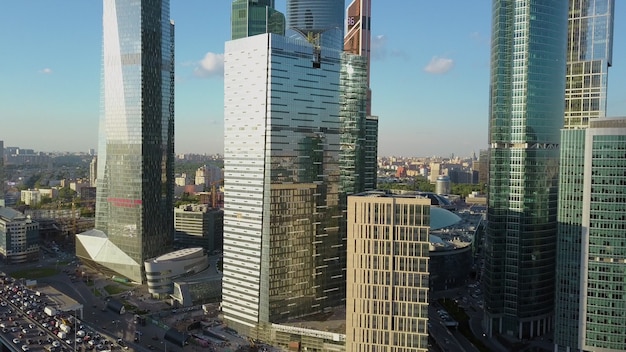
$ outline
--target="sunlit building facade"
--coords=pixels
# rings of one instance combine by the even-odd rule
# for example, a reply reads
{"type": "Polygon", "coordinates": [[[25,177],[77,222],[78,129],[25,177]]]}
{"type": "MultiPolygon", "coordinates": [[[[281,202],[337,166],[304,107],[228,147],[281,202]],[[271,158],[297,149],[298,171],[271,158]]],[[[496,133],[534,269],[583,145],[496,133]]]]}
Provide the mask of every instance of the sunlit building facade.
{"type": "Polygon", "coordinates": [[[344,39],[344,51],[367,58],[367,73],[368,93],[366,109],[367,116],[371,116],[371,90],[369,90],[370,76],[371,39],[371,0],[353,0],[347,8],[346,23],[346,31],[344,39]]]}
{"type": "MultiPolygon", "coordinates": [[[[606,114],[606,103],[608,76],[608,70],[612,62],[613,28],[614,0],[594,0],[588,1],[570,0],[565,115],[565,124],[561,134],[561,144],[559,182],[555,316],[555,330],[554,335],[555,351],[577,351],[582,349],[584,345],[595,346],[590,350],[597,350],[599,341],[591,342],[587,341],[587,332],[594,334],[598,331],[597,316],[593,325],[585,323],[588,306],[587,302],[598,299],[585,293],[598,287],[612,287],[612,276],[602,275],[603,280],[585,264],[590,257],[587,253],[592,240],[586,241],[584,235],[584,213],[597,209],[600,205],[590,207],[589,203],[584,202],[584,194],[589,191],[586,178],[590,171],[593,180],[602,180],[603,172],[596,168],[590,170],[586,156],[589,146],[585,137],[592,131],[585,131],[593,121],[602,121],[606,114]],[[590,285],[582,285],[587,278],[592,280],[590,285]]],[[[607,148],[620,146],[605,144],[607,148]]],[[[612,322],[624,325],[618,319],[612,322]]],[[[593,159],[594,166],[598,163],[598,159],[593,159]]],[[[612,339],[611,334],[607,334],[607,339],[612,339]]],[[[620,165],[616,159],[615,168],[620,165]]],[[[606,167],[613,165],[611,160],[606,167]]],[[[614,193],[615,188],[607,190],[614,193]]],[[[615,345],[615,341],[606,344],[615,345]]],[[[600,189],[597,185],[592,189],[600,189]]]]}
{"type": "Polygon", "coordinates": [[[347,16],[345,28],[344,47],[346,53],[342,70],[342,105],[342,124],[343,128],[342,137],[342,149],[346,151],[344,158],[347,162],[342,162],[343,169],[342,174],[346,177],[345,181],[353,181],[352,185],[348,182],[344,190],[348,195],[378,188],[377,186],[378,117],[371,115],[370,62],[371,40],[371,0],[353,0],[347,8],[347,16]]]}
{"type": "Polygon", "coordinates": [[[137,282],[145,282],[142,268],[145,260],[156,257],[168,251],[173,241],[174,135],[174,24],[169,20],[169,0],[144,0],[138,1],[104,0],[103,5],[103,43],[102,108],[99,131],[96,214],[95,230],[77,237],[77,255],[86,263],[107,274],[121,276],[137,282]]]}
{"type": "Polygon", "coordinates": [[[557,195],[560,130],[563,124],[564,106],[568,3],[562,2],[495,0],[492,6],[492,30],[489,141],[490,145],[488,211],[485,244],[485,267],[483,276],[486,330],[489,336],[497,334],[510,335],[520,339],[545,334],[553,326],[555,276],[557,213],[557,195]]]}
{"type": "Polygon", "coordinates": [[[246,336],[267,340],[271,324],[284,322],[290,318],[317,313],[345,302],[345,236],[340,230],[343,213],[339,202],[340,180],[340,121],[339,86],[342,50],[318,48],[308,42],[273,34],[263,34],[227,42],[225,53],[225,129],[224,271],[222,306],[225,322],[246,336]]]}
{"type": "Polygon", "coordinates": [[[396,196],[378,192],[366,192],[348,198],[348,211],[346,327],[346,351],[374,352],[395,351],[428,351],[429,260],[430,199],[418,196],[396,196]]]}
{"type": "Polygon", "coordinates": [[[11,208],[0,206],[0,260],[6,264],[15,264],[33,262],[39,260],[40,253],[39,244],[39,223],[27,216],[11,208]]]}

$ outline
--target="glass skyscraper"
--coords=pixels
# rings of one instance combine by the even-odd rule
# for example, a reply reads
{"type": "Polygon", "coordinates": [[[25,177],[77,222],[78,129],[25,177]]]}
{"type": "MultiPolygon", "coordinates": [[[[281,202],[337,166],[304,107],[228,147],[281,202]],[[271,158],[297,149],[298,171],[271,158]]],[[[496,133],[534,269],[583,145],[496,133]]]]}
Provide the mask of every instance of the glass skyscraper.
{"type": "Polygon", "coordinates": [[[265,33],[273,33],[281,35],[285,35],[285,15],[275,9],[274,0],[235,0],[232,5],[231,20],[231,38],[232,40],[265,33]]]}
{"type": "Polygon", "coordinates": [[[99,131],[98,168],[95,230],[77,235],[77,255],[85,262],[108,274],[122,276],[137,282],[143,282],[142,268],[145,260],[161,255],[170,248],[173,240],[174,134],[174,26],[169,17],[169,0],[104,0],[103,5],[103,42],[102,107],[99,131]]]}
{"type": "Polygon", "coordinates": [[[315,40],[322,46],[339,50],[343,49],[344,41],[344,0],[287,0],[286,8],[287,22],[287,36],[292,37],[295,35],[310,40],[315,40]]]}
{"type": "MultiPolygon", "coordinates": [[[[602,121],[606,114],[607,78],[612,56],[614,0],[570,0],[566,91],[564,128],[561,132],[561,144],[559,190],[555,312],[555,350],[561,351],[580,350],[584,345],[593,346],[592,350],[599,347],[616,346],[614,341],[608,342],[602,346],[597,334],[602,329],[597,325],[602,316],[586,315],[589,308],[597,313],[598,299],[594,296],[606,294],[595,290],[604,287],[613,288],[612,275],[600,275],[590,266],[597,262],[596,258],[586,254],[593,249],[588,246],[595,240],[585,235],[584,213],[607,207],[606,201],[592,206],[584,200],[584,194],[589,193],[589,185],[584,182],[591,175],[591,182],[602,183],[607,170],[596,168],[598,153],[594,153],[591,161],[586,159],[587,150],[593,147],[586,143],[587,129],[593,121],[602,121]],[[593,335],[591,343],[587,337],[588,333],[593,335]],[[595,324],[585,324],[591,319],[595,324]]],[[[591,192],[608,191],[604,187],[594,186],[591,192]]],[[[619,168],[621,164],[617,160],[613,167],[619,168]]],[[[624,321],[612,320],[624,326],[624,321]]],[[[613,162],[608,162],[604,167],[609,168],[613,162]]],[[[614,145],[602,144],[607,148],[614,145]]],[[[608,339],[612,340],[611,334],[607,334],[608,339]]],[[[600,133],[608,131],[605,127],[600,133]]],[[[610,192],[616,191],[611,187],[610,192]]]]}
{"type": "Polygon", "coordinates": [[[564,108],[566,43],[567,39],[567,2],[530,0],[526,1],[494,0],[492,10],[492,35],[489,134],[490,143],[488,217],[485,245],[485,268],[483,279],[485,298],[485,321],[488,335],[504,334],[522,338],[540,335],[551,329],[554,305],[554,267],[555,263],[559,131],[563,124],[564,108]]]}
{"type": "MultiPolygon", "coordinates": [[[[346,32],[344,40],[344,50],[353,54],[363,56],[367,58],[367,77],[368,87],[370,82],[370,68],[371,46],[371,0],[353,0],[348,7],[347,11],[346,26],[346,32]]],[[[371,91],[368,89],[367,116],[371,115],[371,91]]]]}
{"type": "MultiPolygon", "coordinates": [[[[371,0],[353,0],[347,8],[346,31],[344,42],[344,50],[351,55],[346,55],[347,63],[355,59],[350,59],[353,54],[365,58],[365,84],[367,85],[365,95],[365,111],[360,110],[351,116],[343,117],[348,124],[343,124],[348,131],[353,124],[359,125],[353,131],[354,135],[344,134],[355,141],[354,148],[346,150],[351,154],[354,149],[355,159],[355,172],[347,177],[356,177],[355,194],[367,190],[377,189],[378,116],[371,116],[370,62],[371,52],[371,0]]],[[[352,68],[351,72],[358,72],[352,68]]]]}
{"type": "Polygon", "coordinates": [[[340,121],[339,86],[342,51],[321,47],[319,52],[309,42],[272,34],[263,34],[226,42],[225,55],[225,156],[224,271],[222,302],[225,322],[244,335],[266,340],[272,323],[282,323],[291,318],[313,314],[343,303],[345,299],[345,234],[339,230],[345,216],[339,202],[340,180],[340,121]]]}
{"type": "Polygon", "coordinates": [[[564,146],[570,146],[562,154],[570,166],[576,163],[580,166],[576,171],[581,173],[577,183],[569,185],[562,181],[573,178],[562,176],[560,198],[567,200],[559,205],[559,229],[555,331],[555,351],[626,351],[626,302],[624,295],[626,291],[626,243],[624,233],[626,224],[626,119],[599,118],[590,120],[588,128],[563,131],[564,146]]]}

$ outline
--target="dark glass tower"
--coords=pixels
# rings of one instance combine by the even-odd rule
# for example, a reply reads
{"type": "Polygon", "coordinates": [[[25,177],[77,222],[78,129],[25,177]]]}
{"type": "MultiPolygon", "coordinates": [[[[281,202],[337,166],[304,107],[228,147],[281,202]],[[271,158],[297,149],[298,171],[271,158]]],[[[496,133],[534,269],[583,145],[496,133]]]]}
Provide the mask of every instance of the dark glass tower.
{"type": "Polygon", "coordinates": [[[233,40],[264,33],[272,33],[281,35],[285,35],[285,15],[275,9],[274,0],[235,0],[232,5],[231,20],[231,39],[233,40]]]}
{"type": "Polygon", "coordinates": [[[95,229],[77,236],[77,255],[86,262],[105,272],[140,282],[144,281],[142,270],[144,261],[164,253],[170,248],[173,237],[173,206],[174,108],[174,26],[169,17],[169,0],[104,0],[103,5],[103,44],[102,111],[99,130],[98,173],[95,229]]]}
{"type": "MultiPolygon", "coordinates": [[[[617,127],[624,127],[613,121],[594,131],[594,137],[605,150],[599,153],[594,151],[590,162],[585,158],[594,145],[585,142],[589,134],[587,130],[594,121],[605,121],[608,72],[612,58],[614,0],[570,0],[569,18],[565,112],[565,124],[561,134],[561,146],[559,180],[555,316],[555,351],[563,351],[585,349],[625,347],[611,337],[606,341],[602,341],[598,333],[603,331],[602,321],[606,318],[598,306],[606,303],[607,290],[618,290],[613,285],[623,286],[622,280],[611,283],[615,275],[602,273],[608,266],[595,259],[601,257],[612,263],[613,250],[595,256],[589,263],[588,259],[592,252],[600,250],[605,251],[603,247],[591,246],[595,242],[615,244],[614,234],[602,239],[611,230],[599,229],[583,236],[584,228],[592,224],[598,224],[597,220],[585,223],[583,214],[588,213],[595,216],[600,209],[617,210],[603,200],[592,206],[583,200],[583,195],[590,191],[585,182],[585,175],[591,175],[594,193],[622,191],[614,186],[603,186],[608,175],[617,184],[616,174],[620,174],[621,161],[616,159],[602,165],[601,156],[620,153],[607,147],[618,147],[623,135],[611,143],[600,139],[612,139],[607,134],[616,134],[617,127]],[[599,314],[588,314],[589,309],[599,314]],[[595,233],[599,235],[595,239],[590,236],[595,233]]],[[[607,213],[600,222],[600,226],[608,225],[614,226],[616,219],[611,219],[607,213]]],[[[623,267],[616,265],[607,265],[621,271],[623,267]]],[[[595,193],[590,198],[600,199],[595,193]]],[[[619,311],[615,306],[610,311],[619,311]]],[[[619,334],[623,335],[624,331],[620,329],[619,334]]],[[[620,325],[625,326],[622,319],[620,325]]]]}
{"type": "Polygon", "coordinates": [[[490,154],[488,217],[485,246],[485,272],[483,278],[485,297],[485,315],[488,334],[506,334],[521,338],[540,335],[551,329],[554,305],[554,264],[555,260],[559,130],[563,125],[565,81],[565,60],[567,33],[567,2],[530,0],[526,1],[493,0],[489,134],[490,154]]]}

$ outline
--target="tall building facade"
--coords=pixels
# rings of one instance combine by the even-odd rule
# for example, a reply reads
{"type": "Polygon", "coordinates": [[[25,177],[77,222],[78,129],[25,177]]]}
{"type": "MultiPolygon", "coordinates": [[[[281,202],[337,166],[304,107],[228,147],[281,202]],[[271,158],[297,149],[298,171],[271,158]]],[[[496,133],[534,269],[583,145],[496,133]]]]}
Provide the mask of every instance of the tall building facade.
{"type": "Polygon", "coordinates": [[[97,173],[97,158],[95,155],[94,157],[91,161],[89,167],[89,183],[91,187],[96,187],[97,173]]]}
{"type": "Polygon", "coordinates": [[[564,219],[559,225],[559,254],[557,264],[557,284],[555,334],[555,351],[626,351],[626,305],[624,300],[626,267],[626,249],[624,238],[626,203],[625,197],[626,191],[626,119],[613,119],[601,118],[591,120],[587,129],[563,130],[564,146],[570,145],[569,149],[562,152],[563,158],[572,165],[574,161],[580,165],[580,184],[568,186],[559,191],[560,199],[567,199],[564,203],[559,205],[559,217],[564,219]],[[574,189],[581,191],[579,200],[564,195],[574,189]]]}
{"type": "Polygon", "coordinates": [[[96,214],[95,230],[77,236],[77,255],[85,262],[107,273],[126,277],[134,281],[143,282],[142,268],[144,261],[162,254],[170,248],[173,240],[174,138],[174,24],[169,18],[169,0],[143,0],[139,1],[105,0],[103,4],[103,53],[102,110],[99,131],[96,214]]]}
{"type": "Polygon", "coordinates": [[[556,254],[557,202],[559,130],[563,126],[568,6],[567,2],[494,0],[492,10],[492,39],[489,130],[490,160],[488,211],[485,246],[485,268],[483,279],[485,298],[485,322],[488,335],[504,334],[522,338],[540,335],[552,328],[554,308],[554,275],[556,254]]]}
{"type": "MultiPolygon", "coordinates": [[[[346,32],[344,40],[344,51],[354,54],[362,56],[367,58],[367,82],[369,88],[370,78],[371,37],[371,0],[353,0],[347,8],[346,23],[346,32]]],[[[366,109],[367,115],[371,116],[371,91],[368,87],[368,93],[366,109]]]]}
{"type": "MultiPolygon", "coordinates": [[[[588,1],[570,0],[569,17],[566,95],[564,128],[561,132],[561,142],[559,184],[555,312],[555,351],[581,351],[584,346],[593,346],[592,351],[601,346],[587,340],[587,334],[595,334],[598,329],[597,316],[591,325],[586,317],[589,309],[595,310],[598,298],[586,293],[589,288],[593,291],[599,287],[612,287],[612,275],[599,275],[589,268],[590,246],[593,241],[584,230],[590,225],[583,223],[585,214],[607,204],[591,206],[584,199],[584,194],[591,192],[585,180],[590,174],[592,181],[599,180],[606,172],[596,167],[591,170],[590,165],[597,165],[598,159],[588,162],[586,155],[591,147],[586,141],[588,133],[585,129],[594,121],[602,121],[606,114],[606,104],[608,73],[612,57],[614,0],[594,0],[588,1]],[[590,278],[591,285],[583,285],[590,278]]],[[[620,165],[616,163],[607,163],[606,167],[620,165]]],[[[604,189],[594,185],[593,189],[604,189]]],[[[609,131],[605,128],[599,131],[609,131]]],[[[615,346],[613,340],[610,345],[615,346]]]]}
{"type": "Polygon", "coordinates": [[[339,228],[344,215],[339,203],[340,179],[339,160],[340,152],[339,85],[342,51],[316,46],[306,41],[272,34],[263,34],[227,42],[225,50],[225,84],[224,271],[222,306],[225,320],[229,325],[245,335],[266,339],[271,324],[283,322],[291,318],[316,313],[345,302],[345,236],[339,228]]]}
{"type": "Polygon", "coordinates": [[[365,123],[365,141],[364,164],[365,162],[364,171],[364,190],[372,190],[377,189],[378,159],[377,161],[378,151],[378,116],[367,116],[365,123]]]}
{"type": "Polygon", "coordinates": [[[428,351],[429,261],[429,253],[430,199],[417,196],[393,196],[378,192],[368,192],[348,197],[348,241],[346,319],[346,351],[372,352],[377,351],[428,351]]]}
{"type": "MultiPolygon", "coordinates": [[[[347,8],[346,29],[344,40],[344,50],[351,55],[346,55],[347,58],[356,55],[363,58],[365,67],[360,69],[364,71],[366,88],[365,95],[364,110],[355,111],[350,115],[343,117],[347,123],[344,123],[346,133],[341,134],[355,141],[353,145],[348,144],[346,149],[349,154],[354,154],[355,171],[353,175],[357,180],[354,188],[356,193],[377,189],[377,162],[378,140],[378,117],[371,115],[370,63],[371,59],[371,0],[353,0],[347,8]],[[357,128],[350,130],[356,124],[357,128]]],[[[347,59],[346,72],[356,72],[350,61],[356,59],[347,59]]],[[[358,99],[364,99],[361,94],[358,99]]],[[[364,104],[360,100],[358,104],[364,104]]],[[[352,106],[356,105],[353,101],[352,106]]]]}
{"type": "Polygon", "coordinates": [[[287,24],[287,28],[286,35],[290,37],[299,36],[324,47],[339,50],[343,49],[344,37],[344,0],[287,0],[286,6],[287,24]]]}
{"type": "Polygon", "coordinates": [[[341,150],[340,159],[342,192],[347,195],[359,193],[366,190],[366,157],[367,147],[366,125],[367,121],[366,108],[368,86],[367,81],[367,57],[347,53],[343,53],[340,77],[340,110],[341,132],[341,150]]]}
{"type": "Polygon", "coordinates": [[[235,0],[232,5],[231,20],[231,39],[233,40],[247,37],[259,34],[268,33],[273,33],[281,35],[285,34],[285,15],[275,9],[274,0],[235,0]]]}

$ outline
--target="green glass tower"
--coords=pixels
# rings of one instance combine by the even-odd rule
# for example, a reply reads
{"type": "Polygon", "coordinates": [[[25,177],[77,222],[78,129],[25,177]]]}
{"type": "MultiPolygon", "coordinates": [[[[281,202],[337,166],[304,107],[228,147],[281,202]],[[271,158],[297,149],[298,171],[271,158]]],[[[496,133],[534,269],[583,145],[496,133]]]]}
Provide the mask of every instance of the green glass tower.
{"type": "MultiPolygon", "coordinates": [[[[604,288],[613,287],[613,275],[600,275],[586,263],[593,249],[588,246],[595,240],[584,236],[584,214],[608,206],[604,202],[593,206],[582,199],[590,190],[585,181],[589,175],[592,183],[596,182],[602,184],[605,175],[611,167],[620,167],[620,163],[611,161],[606,164],[607,170],[597,168],[599,154],[595,153],[591,161],[586,160],[587,149],[594,147],[586,143],[587,129],[593,121],[601,121],[605,118],[608,74],[612,59],[614,0],[592,0],[588,1],[570,0],[569,18],[565,112],[564,128],[561,132],[561,144],[558,209],[557,254],[555,310],[555,351],[579,350],[586,346],[592,346],[592,350],[599,348],[617,348],[610,335],[606,335],[610,341],[600,342],[597,334],[601,329],[597,322],[607,317],[586,315],[589,309],[599,313],[597,305],[604,303],[596,298],[605,295],[604,288]],[[582,285],[589,279],[589,287],[582,285]]],[[[595,193],[606,191],[605,186],[593,186],[591,191],[595,193]]],[[[623,321],[608,318],[613,322],[625,325],[623,321]]],[[[597,133],[607,134],[606,126],[597,133]]],[[[597,262],[594,255],[591,265],[597,262]]],[[[612,152],[606,149],[603,154],[612,152]]],[[[605,138],[596,135],[596,139],[605,138]]],[[[607,209],[613,211],[610,205],[607,209]]],[[[611,187],[610,192],[616,191],[611,187]]],[[[608,147],[613,145],[603,144],[608,147]]]]}
{"type": "Polygon", "coordinates": [[[526,1],[494,0],[492,10],[492,34],[489,139],[490,143],[488,217],[485,245],[485,268],[483,279],[485,298],[485,322],[488,335],[501,334],[522,338],[540,335],[551,329],[554,303],[554,266],[555,262],[559,132],[563,124],[564,108],[566,43],[568,2],[530,0],[526,1]]]}
{"type": "Polygon", "coordinates": [[[103,6],[102,107],[99,134],[95,229],[76,235],[76,254],[85,263],[108,275],[122,276],[136,282],[144,282],[143,265],[146,260],[164,254],[171,246],[174,236],[173,213],[174,177],[174,24],[169,18],[169,0],[143,0],[139,1],[105,0],[103,6]]]}
{"type": "Polygon", "coordinates": [[[232,3],[231,22],[231,39],[233,40],[247,37],[259,34],[268,33],[272,33],[281,35],[285,35],[285,16],[274,8],[274,0],[236,0],[232,3]]]}

